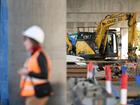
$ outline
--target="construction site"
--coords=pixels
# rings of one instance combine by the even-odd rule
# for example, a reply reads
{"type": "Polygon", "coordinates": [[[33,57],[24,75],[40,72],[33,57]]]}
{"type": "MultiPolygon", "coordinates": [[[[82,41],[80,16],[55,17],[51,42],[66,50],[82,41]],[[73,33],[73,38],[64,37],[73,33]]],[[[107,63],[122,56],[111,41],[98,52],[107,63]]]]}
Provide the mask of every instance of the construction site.
{"type": "Polygon", "coordinates": [[[140,105],[140,95],[139,91],[140,87],[140,81],[139,44],[139,9],[138,5],[140,2],[137,0],[116,0],[118,1],[112,0],[88,0],[84,1],[78,0],[67,0],[67,33],[66,38],[67,50],[67,95],[68,105],[140,105]]]}
{"type": "MultiPolygon", "coordinates": [[[[44,83],[50,83],[53,89],[54,94],[49,97],[45,95],[49,102],[45,105],[140,105],[140,0],[0,0],[0,105],[28,105],[26,102],[28,98],[33,97],[37,100],[42,100],[37,97],[35,87],[36,85],[32,83],[32,78],[27,81],[28,84],[22,84],[25,85],[23,90],[29,90],[25,93],[35,92],[29,96],[22,97],[21,94],[20,79],[22,78],[18,74],[20,69],[24,68],[27,58],[32,58],[32,52],[27,52],[25,48],[25,40],[29,39],[35,42],[35,44],[41,44],[41,48],[45,49],[44,51],[50,57],[52,64],[52,78],[48,79],[49,70],[47,72],[44,83]],[[45,34],[45,37],[43,37],[44,43],[39,43],[39,38],[33,39],[34,35],[26,37],[22,35],[28,27],[35,26],[33,25],[41,27],[43,35],[45,34]]],[[[41,73],[41,68],[38,62],[32,63],[26,65],[28,68],[24,71],[28,71],[24,76],[30,77],[29,73],[32,69],[28,66],[33,66],[34,71],[40,70],[41,73]]],[[[43,70],[48,70],[48,62],[44,63],[46,68],[43,70]]],[[[39,34],[35,29],[32,33],[39,34]]],[[[35,79],[41,81],[39,78],[33,78],[35,79]]],[[[41,94],[41,90],[37,93],[41,94]]]]}

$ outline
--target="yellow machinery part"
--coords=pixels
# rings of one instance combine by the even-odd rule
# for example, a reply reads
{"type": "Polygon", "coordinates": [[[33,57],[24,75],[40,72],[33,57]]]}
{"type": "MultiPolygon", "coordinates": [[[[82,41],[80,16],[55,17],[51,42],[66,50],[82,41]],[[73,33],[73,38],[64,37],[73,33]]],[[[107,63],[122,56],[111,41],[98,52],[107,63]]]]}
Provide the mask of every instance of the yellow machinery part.
{"type": "Polygon", "coordinates": [[[67,48],[67,54],[70,54],[70,52],[72,49],[72,45],[68,37],[69,36],[66,36],[66,40],[67,48]]]}
{"type": "Polygon", "coordinates": [[[82,54],[95,54],[95,53],[91,47],[84,41],[77,41],[76,46],[76,53],[77,55],[82,54]]]}
{"type": "MultiPolygon", "coordinates": [[[[96,31],[97,35],[96,40],[95,41],[98,47],[99,49],[100,47],[102,42],[103,36],[104,38],[105,32],[108,30],[106,29],[110,29],[108,28],[113,25],[118,23],[118,22],[127,20],[129,14],[123,13],[117,13],[115,14],[106,16],[100,23],[98,26],[96,31]]],[[[105,41],[104,39],[105,42],[104,43],[106,46],[106,41],[107,41],[105,37],[105,41]]]]}
{"type": "Polygon", "coordinates": [[[128,32],[129,30],[128,35],[129,33],[128,38],[128,42],[131,46],[135,46],[132,44],[135,44],[136,32],[136,13],[131,13],[131,17],[132,16],[131,20],[128,21],[128,27],[129,25],[128,32]]]}
{"type": "Polygon", "coordinates": [[[105,46],[103,50],[105,51],[106,46],[108,38],[108,33],[105,33],[107,37],[105,37],[104,41],[105,39],[104,43],[104,47],[105,46]]]}

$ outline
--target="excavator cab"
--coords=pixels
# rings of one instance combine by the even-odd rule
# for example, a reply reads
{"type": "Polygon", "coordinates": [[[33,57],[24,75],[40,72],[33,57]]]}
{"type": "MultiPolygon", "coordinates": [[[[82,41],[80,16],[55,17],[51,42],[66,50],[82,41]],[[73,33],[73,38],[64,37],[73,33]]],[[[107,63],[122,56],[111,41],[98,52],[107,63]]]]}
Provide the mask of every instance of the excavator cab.
{"type": "Polygon", "coordinates": [[[117,57],[118,55],[118,40],[116,39],[118,39],[116,34],[116,30],[108,30],[108,32],[107,36],[108,34],[107,38],[108,36],[107,41],[106,48],[105,51],[106,49],[105,53],[105,57],[117,57]]]}

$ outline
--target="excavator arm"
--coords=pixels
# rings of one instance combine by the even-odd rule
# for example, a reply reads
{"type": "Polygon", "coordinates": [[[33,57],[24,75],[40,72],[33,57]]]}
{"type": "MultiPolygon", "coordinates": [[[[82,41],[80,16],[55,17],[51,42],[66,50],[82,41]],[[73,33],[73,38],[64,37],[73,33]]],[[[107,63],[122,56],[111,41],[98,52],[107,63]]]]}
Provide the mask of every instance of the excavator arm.
{"type": "Polygon", "coordinates": [[[129,32],[128,39],[128,45],[134,47],[135,46],[136,32],[136,13],[132,13],[134,14],[131,14],[128,20],[128,32],[129,30],[128,34],[129,32]]]}
{"type": "Polygon", "coordinates": [[[97,33],[95,41],[96,45],[97,44],[99,50],[100,48],[102,43],[103,47],[104,52],[105,51],[107,40],[107,31],[109,28],[109,27],[114,25],[118,23],[119,22],[128,20],[129,32],[128,38],[129,36],[128,44],[129,42],[132,46],[133,44],[135,39],[136,27],[136,13],[114,13],[116,14],[108,15],[100,22],[100,23],[97,28],[96,34],[97,33]]]}

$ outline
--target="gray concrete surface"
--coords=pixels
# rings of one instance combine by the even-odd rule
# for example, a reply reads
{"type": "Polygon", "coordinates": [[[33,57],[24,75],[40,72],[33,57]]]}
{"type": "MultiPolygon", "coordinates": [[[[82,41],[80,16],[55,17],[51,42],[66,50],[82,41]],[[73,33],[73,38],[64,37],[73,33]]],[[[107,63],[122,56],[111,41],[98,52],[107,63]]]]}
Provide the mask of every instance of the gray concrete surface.
{"type": "Polygon", "coordinates": [[[65,52],[65,38],[64,40],[66,25],[66,17],[65,19],[66,13],[66,1],[64,0],[9,0],[9,58],[9,87],[10,101],[10,105],[24,105],[24,99],[19,96],[19,76],[17,75],[17,71],[23,64],[26,58],[26,52],[22,44],[23,40],[21,33],[21,32],[27,28],[32,25],[38,25],[42,27],[45,30],[46,38],[44,46],[46,49],[46,51],[50,56],[52,60],[53,66],[53,72],[52,83],[54,87],[55,95],[56,96],[51,97],[48,105],[66,105],[66,77],[65,52]]]}
{"type": "Polygon", "coordinates": [[[138,0],[116,0],[118,1],[114,0],[85,0],[87,1],[83,0],[68,0],[67,4],[68,10],[68,12],[70,12],[74,10],[74,11],[78,12],[80,11],[87,12],[91,11],[89,12],[113,12],[117,11],[115,12],[119,11],[117,12],[123,11],[127,12],[128,11],[132,11],[139,10],[140,8],[138,4],[140,3],[140,1],[138,0]]]}
{"type": "Polygon", "coordinates": [[[67,93],[68,105],[118,105],[119,101],[119,100],[112,96],[107,93],[105,89],[104,83],[102,83],[99,81],[101,84],[99,85],[93,84],[95,83],[90,83],[86,81],[84,81],[84,78],[69,78],[67,83],[67,93]],[[77,83],[75,86],[74,84],[76,79],[77,83]]]}
{"type": "MultiPolygon", "coordinates": [[[[115,98],[116,97],[120,97],[120,81],[112,81],[112,96],[115,96],[113,97],[108,97],[106,100],[106,102],[103,98],[103,97],[99,97],[95,100],[93,101],[92,99],[96,98],[95,97],[95,95],[92,96],[94,97],[89,97],[85,96],[87,97],[82,99],[84,99],[83,101],[86,103],[83,105],[92,105],[91,103],[94,102],[94,104],[93,105],[119,105],[120,100],[115,98]],[[92,102],[90,101],[92,100],[92,102]]],[[[139,92],[140,86],[139,87],[136,83],[136,81],[129,81],[128,86],[128,98],[129,96],[128,100],[132,99],[133,98],[139,97],[140,95],[140,90],[139,92]]],[[[70,78],[66,81],[68,81],[67,84],[67,93],[68,105],[71,105],[74,100],[73,97],[71,89],[72,91],[73,87],[74,89],[76,85],[74,84],[75,82],[75,78],[70,78]]],[[[91,91],[89,92],[90,94],[94,93],[94,94],[96,93],[98,97],[99,94],[103,94],[101,95],[104,96],[106,93],[99,90],[100,87],[106,88],[105,87],[105,81],[100,81],[102,80],[98,81],[100,86],[95,85],[96,86],[92,87],[92,89],[95,88],[97,88],[96,92],[89,90],[91,91]]],[[[84,78],[78,78],[78,83],[82,82],[80,81],[83,80],[84,80],[84,78]]],[[[78,92],[82,92],[80,93],[78,94],[81,94],[80,96],[82,96],[82,94],[83,91],[80,91],[80,89],[77,89],[78,92]]],[[[85,86],[87,86],[86,84],[85,86]]],[[[82,89],[82,86],[81,87],[82,89]]]]}
{"type": "MultiPolygon", "coordinates": [[[[97,22],[98,24],[106,15],[111,14],[115,12],[134,12],[134,11],[138,12],[138,15],[140,12],[139,13],[140,7],[139,8],[140,3],[140,0],[67,0],[67,22],[68,32],[73,32],[77,31],[76,27],[80,27],[97,26],[97,22]]],[[[118,27],[116,26],[123,27],[127,27],[127,22],[122,22],[119,24],[117,24],[112,27],[118,27]]],[[[138,21],[140,21],[140,16],[139,14],[138,17],[138,21]]]]}

